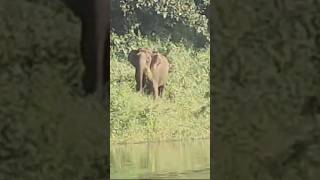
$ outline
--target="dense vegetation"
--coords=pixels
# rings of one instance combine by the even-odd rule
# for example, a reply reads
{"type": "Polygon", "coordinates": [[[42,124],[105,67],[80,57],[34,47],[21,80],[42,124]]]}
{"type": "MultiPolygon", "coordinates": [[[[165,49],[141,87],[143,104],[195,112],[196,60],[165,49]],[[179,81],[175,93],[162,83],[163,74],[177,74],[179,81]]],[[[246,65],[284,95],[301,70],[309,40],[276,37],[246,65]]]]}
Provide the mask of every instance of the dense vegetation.
{"type": "Polygon", "coordinates": [[[213,108],[214,120],[212,124],[214,141],[214,179],[235,180],[267,180],[271,179],[292,180],[314,180],[320,177],[319,167],[320,163],[320,140],[319,136],[320,128],[319,119],[320,77],[319,48],[320,7],[318,1],[272,1],[268,0],[254,1],[235,1],[214,1],[213,20],[214,27],[213,31],[215,48],[214,91],[215,102],[213,108]]]}
{"type": "Polygon", "coordinates": [[[111,142],[135,142],[151,140],[160,140],[194,138],[204,138],[209,137],[210,123],[209,111],[210,107],[209,86],[210,56],[209,47],[208,21],[205,15],[202,15],[208,5],[208,1],[198,1],[202,5],[197,6],[193,1],[141,1],[113,1],[112,12],[111,61],[111,102],[110,106],[111,128],[111,142]],[[154,49],[167,56],[170,62],[174,67],[173,72],[169,74],[169,79],[166,88],[165,98],[155,101],[150,96],[146,95],[142,96],[135,92],[135,87],[134,68],[128,61],[127,56],[130,51],[140,47],[144,47],[154,49]]]}
{"type": "MultiPolygon", "coordinates": [[[[0,4],[0,95],[0,179],[33,179],[105,179],[105,168],[108,164],[106,153],[105,123],[102,116],[105,111],[98,105],[93,97],[81,97],[80,84],[81,74],[83,69],[80,58],[80,21],[61,1],[33,0],[2,0],[0,4]]],[[[113,136],[126,141],[125,132],[132,137],[136,136],[138,140],[156,137],[149,133],[154,124],[161,138],[184,136],[202,137],[208,135],[209,119],[209,101],[208,94],[209,86],[208,75],[209,51],[207,47],[208,41],[206,33],[202,30],[195,34],[195,28],[184,28],[185,25],[191,24],[199,20],[177,21],[175,28],[186,31],[181,31],[180,37],[173,33],[179,34],[178,30],[169,29],[164,33],[172,32],[170,41],[156,32],[154,36],[142,30],[143,25],[136,27],[130,18],[122,16],[116,16],[127,20],[131,23],[112,23],[113,30],[112,39],[112,93],[112,97],[118,97],[112,100],[112,123],[114,128],[121,127],[120,131],[113,131],[113,136]],[[166,98],[158,102],[153,102],[148,96],[140,97],[134,92],[133,67],[127,63],[126,57],[128,50],[146,45],[157,49],[168,56],[176,66],[168,85],[168,90],[166,98]],[[126,128],[136,122],[140,125],[126,128]],[[120,24],[128,28],[119,28],[120,24]],[[133,133],[139,130],[142,134],[133,133]],[[174,120],[166,124],[167,120],[174,120]]],[[[121,12],[122,2],[121,6],[113,1],[112,13],[121,12]]],[[[169,23],[165,18],[162,23],[169,23]]],[[[140,12],[138,7],[135,12],[140,12]]]]}
{"type": "MultiPolygon", "coordinates": [[[[214,115],[214,167],[213,171],[216,179],[263,180],[272,179],[294,180],[319,179],[319,110],[319,47],[320,10],[318,1],[275,1],[265,0],[257,1],[247,0],[241,1],[215,0],[213,17],[215,44],[215,89],[211,88],[215,98],[214,115]]],[[[105,175],[105,171],[100,171],[103,158],[99,158],[102,147],[95,141],[102,138],[96,134],[98,128],[103,126],[100,121],[92,122],[97,112],[90,97],[86,99],[79,98],[71,84],[77,85],[81,74],[79,46],[79,21],[60,1],[34,0],[1,0],[0,5],[0,95],[0,179],[30,180],[39,179],[97,179],[105,175]],[[88,137],[81,140],[77,137],[88,137]]],[[[125,41],[129,43],[150,43],[153,47],[157,47],[158,42],[166,44],[165,38],[170,38],[171,43],[180,48],[185,56],[195,57],[197,49],[205,44],[206,33],[193,33],[194,28],[184,28],[193,21],[179,21],[172,29],[161,25],[157,28],[149,27],[145,24],[137,25],[136,22],[146,22],[133,15],[124,17],[122,8],[125,2],[115,0],[112,7],[114,36],[118,36],[124,48],[115,48],[112,53],[114,67],[128,69],[123,78],[127,78],[123,84],[124,89],[122,94],[135,100],[129,101],[157,105],[145,97],[138,97],[133,91],[132,67],[125,63],[127,52],[135,46],[128,46],[120,39],[131,37],[131,29],[134,33],[133,38],[139,38],[137,28],[141,30],[142,41],[125,41]],[[191,43],[196,47],[190,48],[191,43]],[[159,27],[165,27],[166,31],[159,27]]],[[[152,1],[129,1],[129,8],[139,15],[147,11],[140,5],[146,2],[152,7],[158,6],[152,1]]],[[[155,8],[159,15],[151,21],[164,24],[173,17],[155,8]]],[[[207,1],[196,1],[200,14],[206,14],[207,1]]],[[[123,116],[118,122],[128,122],[126,116],[134,111],[121,111],[123,116]]],[[[129,109],[134,107],[123,99],[117,100],[129,109]]],[[[193,15],[192,11],[183,12],[188,17],[193,15]]],[[[164,110],[159,106],[159,111],[150,111],[147,115],[164,110]]],[[[168,96],[164,101],[170,104],[172,100],[168,96]]],[[[171,49],[167,53],[175,56],[171,49]]],[[[115,79],[120,74],[113,74],[115,79]]],[[[117,136],[122,138],[120,132],[117,136]]]]}
{"type": "Polygon", "coordinates": [[[92,179],[105,178],[107,165],[105,139],[105,124],[102,120],[104,111],[93,97],[82,98],[79,91],[82,68],[79,49],[80,33],[80,22],[61,1],[6,0],[0,2],[0,87],[0,179],[30,180],[41,179],[53,180],[60,179],[80,180],[86,177],[92,179]]]}

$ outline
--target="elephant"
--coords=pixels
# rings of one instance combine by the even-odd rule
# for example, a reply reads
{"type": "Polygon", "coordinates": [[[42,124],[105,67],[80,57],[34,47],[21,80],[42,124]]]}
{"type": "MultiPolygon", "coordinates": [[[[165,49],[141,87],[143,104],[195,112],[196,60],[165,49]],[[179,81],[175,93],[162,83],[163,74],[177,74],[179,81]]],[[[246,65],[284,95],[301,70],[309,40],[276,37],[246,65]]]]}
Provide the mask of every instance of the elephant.
{"type": "Polygon", "coordinates": [[[158,97],[158,96],[163,97],[165,90],[165,85],[168,79],[168,76],[171,65],[169,63],[167,58],[161,54],[159,53],[154,53],[152,57],[152,60],[150,65],[151,77],[152,78],[148,78],[148,81],[151,87],[152,84],[152,87],[155,99],[159,98],[158,97]]]}
{"type": "Polygon", "coordinates": [[[81,50],[82,60],[85,67],[82,79],[82,87],[86,95],[91,94],[98,92],[99,96],[102,95],[101,97],[106,98],[106,95],[109,90],[109,86],[107,86],[109,67],[108,58],[110,53],[107,48],[109,43],[109,24],[110,0],[62,0],[73,12],[77,16],[81,19],[81,50]]]}
{"type": "Polygon", "coordinates": [[[129,53],[128,58],[129,62],[134,66],[136,70],[135,72],[136,86],[136,90],[141,93],[143,94],[146,86],[146,84],[147,76],[150,80],[152,75],[151,76],[150,66],[152,58],[153,53],[151,50],[143,48],[139,48],[138,50],[133,50],[129,53]]]}
{"type": "MultiPolygon", "coordinates": [[[[110,80],[108,75],[110,71],[109,59],[110,53],[109,48],[110,36],[110,24],[109,20],[110,16],[110,0],[62,0],[73,12],[77,16],[81,19],[81,41],[80,43],[82,60],[85,68],[82,79],[82,88],[86,95],[97,93],[98,98],[102,100],[108,113],[109,113],[109,103],[105,101],[108,97],[110,91],[109,84],[110,80]]],[[[102,168],[102,176],[109,175],[110,171],[110,167],[107,167],[107,169],[102,168]]],[[[106,130],[108,135],[110,131],[109,126],[109,121],[107,121],[106,130]]],[[[106,154],[106,161],[109,165],[109,154],[106,154]]],[[[105,148],[109,150],[109,142],[105,148]]],[[[108,139],[108,137],[102,137],[108,139]]]]}
{"type": "Polygon", "coordinates": [[[141,49],[131,51],[128,56],[128,59],[132,65],[136,68],[135,77],[137,84],[135,89],[143,94],[145,87],[147,87],[153,91],[154,97],[157,100],[158,96],[163,97],[165,84],[168,78],[168,76],[170,65],[166,57],[159,53],[145,48],[139,48],[141,49]]]}

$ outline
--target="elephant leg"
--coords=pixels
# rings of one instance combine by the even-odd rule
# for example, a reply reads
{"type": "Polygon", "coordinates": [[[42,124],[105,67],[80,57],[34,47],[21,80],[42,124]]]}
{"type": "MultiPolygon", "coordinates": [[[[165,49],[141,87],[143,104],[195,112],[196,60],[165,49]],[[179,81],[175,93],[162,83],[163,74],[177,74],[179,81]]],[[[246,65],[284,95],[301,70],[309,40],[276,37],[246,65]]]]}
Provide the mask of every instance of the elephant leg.
{"type": "Polygon", "coordinates": [[[82,81],[83,83],[83,88],[85,92],[89,94],[93,93],[98,90],[99,92],[107,90],[104,89],[108,79],[107,73],[109,67],[107,63],[107,56],[106,43],[109,38],[107,34],[108,32],[108,15],[106,10],[108,6],[106,2],[100,1],[103,2],[100,8],[90,6],[90,8],[85,16],[82,17],[81,46],[81,51],[83,58],[82,57],[85,68],[82,81]],[[93,9],[91,12],[91,8],[95,9],[95,12],[93,9]]]}
{"type": "Polygon", "coordinates": [[[159,97],[163,97],[161,95],[162,91],[161,93],[162,90],[160,85],[158,88],[158,93],[159,97]]]}
{"type": "Polygon", "coordinates": [[[154,98],[157,99],[158,97],[159,90],[158,87],[159,89],[158,84],[156,81],[152,81],[154,82],[151,84],[153,84],[154,98]]]}
{"type": "Polygon", "coordinates": [[[137,70],[136,71],[135,77],[136,79],[136,91],[142,93],[143,95],[144,83],[144,77],[143,73],[137,70]]]}
{"type": "Polygon", "coordinates": [[[93,37],[91,33],[89,32],[92,32],[92,29],[89,29],[93,26],[91,25],[90,25],[85,22],[83,22],[81,26],[81,51],[83,63],[85,67],[82,79],[82,85],[85,92],[89,94],[93,93],[95,90],[95,78],[96,80],[95,74],[96,76],[95,69],[95,63],[94,59],[92,59],[93,54],[91,49],[90,46],[92,43],[93,42],[89,43],[90,41],[93,37]]]}
{"type": "Polygon", "coordinates": [[[144,74],[143,79],[143,90],[146,91],[147,94],[151,93],[149,92],[154,90],[153,89],[152,81],[147,77],[148,76],[144,74]]]}
{"type": "Polygon", "coordinates": [[[142,77],[142,87],[143,91],[146,86],[146,81],[147,81],[146,77],[147,79],[146,75],[143,74],[142,77]]]}
{"type": "Polygon", "coordinates": [[[164,95],[165,89],[164,91],[164,86],[160,86],[159,89],[159,96],[162,98],[164,95]]]}
{"type": "Polygon", "coordinates": [[[137,69],[135,72],[136,86],[136,91],[139,91],[140,89],[139,75],[137,69]]]}
{"type": "Polygon", "coordinates": [[[110,80],[108,75],[110,71],[110,68],[108,59],[110,55],[110,52],[106,49],[109,47],[107,47],[110,41],[109,30],[110,30],[109,23],[109,1],[107,0],[98,0],[94,1],[94,9],[95,25],[96,23],[95,29],[95,33],[94,31],[95,36],[94,38],[97,46],[95,51],[96,57],[96,77],[96,87],[99,92],[102,91],[103,95],[105,96],[110,92],[109,88],[109,84],[110,80]]]}
{"type": "Polygon", "coordinates": [[[92,94],[98,91],[98,96],[103,95],[104,100],[107,96],[109,91],[109,87],[107,81],[109,81],[108,76],[109,68],[108,61],[109,51],[107,51],[106,45],[109,40],[109,34],[108,36],[109,28],[109,17],[108,13],[109,7],[109,1],[103,0],[95,0],[91,1],[79,0],[63,0],[66,4],[81,20],[81,43],[80,43],[82,59],[84,67],[84,70],[82,78],[82,87],[86,94],[92,94]]]}

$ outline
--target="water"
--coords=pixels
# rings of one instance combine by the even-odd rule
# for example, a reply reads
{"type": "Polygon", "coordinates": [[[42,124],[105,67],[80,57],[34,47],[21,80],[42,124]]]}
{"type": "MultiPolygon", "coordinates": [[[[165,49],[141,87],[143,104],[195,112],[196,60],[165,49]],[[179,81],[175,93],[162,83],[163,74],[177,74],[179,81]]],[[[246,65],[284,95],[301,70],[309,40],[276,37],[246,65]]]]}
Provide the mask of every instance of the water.
{"type": "Polygon", "coordinates": [[[210,175],[210,139],[201,140],[182,142],[171,142],[149,143],[138,144],[116,145],[112,145],[110,150],[111,160],[110,158],[111,172],[111,179],[209,179],[210,175]]]}

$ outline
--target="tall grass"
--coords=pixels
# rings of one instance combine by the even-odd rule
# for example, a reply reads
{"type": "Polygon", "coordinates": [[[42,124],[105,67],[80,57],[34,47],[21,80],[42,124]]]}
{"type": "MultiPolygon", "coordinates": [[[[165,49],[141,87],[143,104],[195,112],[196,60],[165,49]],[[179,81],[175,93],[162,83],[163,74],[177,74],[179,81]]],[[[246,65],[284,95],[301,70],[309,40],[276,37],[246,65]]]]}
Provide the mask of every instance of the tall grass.
{"type": "Polygon", "coordinates": [[[195,49],[191,47],[187,47],[181,43],[173,43],[163,40],[138,36],[131,34],[120,36],[113,34],[112,37],[111,66],[110,71],[111,85],[111,104],[110,108],[111,126],[111,143],[150,141],[157,141],[173,139],[179,139],[202,138],[209,137],[210,128],[209,107],[210,96],[209,95],[209,73],[210,67],[209,48],[195,49]],[[145,47],[154,49],[167,56],[170,63],[174,65],[174,69],[169,75],[169,79],[167,83],[165,95],[163,99],[153,100],[152,95],[141,95],[135,91],[135,77],[134,79],[135,68],[127,61],[127,55],[129,51],[139,47],[145,47]]]}

